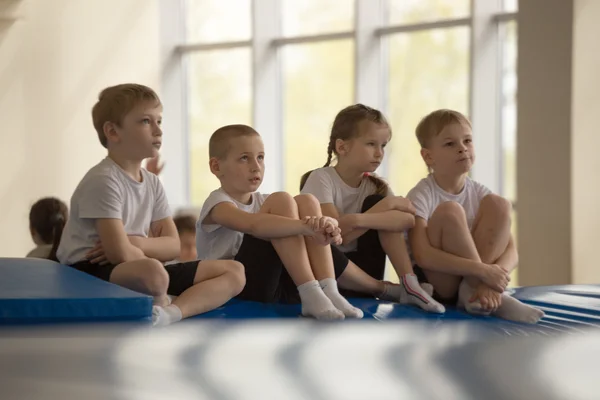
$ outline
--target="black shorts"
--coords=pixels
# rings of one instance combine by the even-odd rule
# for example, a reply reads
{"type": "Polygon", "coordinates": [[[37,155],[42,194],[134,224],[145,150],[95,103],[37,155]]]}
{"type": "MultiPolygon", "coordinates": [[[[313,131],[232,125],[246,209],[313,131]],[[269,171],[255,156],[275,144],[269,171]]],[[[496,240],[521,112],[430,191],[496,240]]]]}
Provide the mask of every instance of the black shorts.
{"type": "MultiPolygon", "coordinates": [[[[279,256],[270,241],[260,239],[250,235],[246,234],[234,260],[243,263],[246,277],[246,284],[243,290],[236,298],[267,303],[300,303],[300,298],[296,285],[286,270],[279,256]]],[[[348,264],[348,260],[344,254],[332,246],[332,253],[336,280],[343,273],[348,264]]]]}
{"type": "MultiPolygon", "coordinates": [[[[440,295],[436,292],[434,287],[434,291],[432,297],[435,300],[444,305],[456,306],[458,299],[458,291],[456,295],[450,298],[446,298],[440,297],[440,295]]],[[[413,270],[418,279],[420,283],[429,283],[429,282],[423,269],[419,265],[413,265],[413,270]]]]}
{"type": "MultiPolygon", "coordinates": [[[[169,276],[169,284],[167,292],[169,295],[178,296],[184,291],[193,286],[196,273],[200,260],[194,261],[167,265],[164,267],[169,276]]],[[[107,264],[103,265],[93,264],[88,261],[83,261],[69,266],[73,268],[91,275],[106,281],[110,281],[110,276],[112,272],[118,265],[107,264]]]]}
{"type": "MultiPolygon", "coordinates": [[[[383,280],[385,271],[386,258],[386,254],[381,245],[378,230],[369,230],[357,239],[357,250],[346,253],[347,257],[370,276],[377,280],[383,280]]],[[[361,211],[363,213],[367,211],[384,198],[382,195],[371,195],[364,199],[361,211]]],[[[346,297],[373,297],[362,293],[344,290],[339,291],[346,297]]]]}

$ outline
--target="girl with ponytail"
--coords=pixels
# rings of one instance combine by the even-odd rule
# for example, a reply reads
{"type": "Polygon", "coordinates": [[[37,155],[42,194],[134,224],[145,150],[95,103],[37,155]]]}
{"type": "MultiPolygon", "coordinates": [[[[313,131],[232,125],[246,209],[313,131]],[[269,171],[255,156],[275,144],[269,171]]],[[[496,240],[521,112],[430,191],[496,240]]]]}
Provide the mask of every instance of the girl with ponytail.
{"type": "Polygon", "coordinates": [[[31,208],[29,218],[29,227],[32,238],[37,247],[30,251],[25,257],[50,259],[57,262],[56,253],[62,234],[63,229],[66,223],[68,216],[68,209],[65,203],[58,199],[53,197],[39,199],[31,208]]]}
{"type": "MultiPolygon", "coordinates": [[[[432,287],[427,284],[421,286],[413,270],[406,244],[405,232],[415,225],[415,209],[407,199],[394,195],[388,184],[374,173],[383,160],[385,147],[391,139],[391,129],[386,119],[380,111],[361,104],[356,104],[345,108],[337,114],[332,127],[327,153],[327,161],[323,167],[306,173],[301,180],[301,192],[313,194],[320,202],[323,215],[338,219],[342,234],[343,243],[339,247],[348,258],[376,280],[383,280],[387,255],[400,279],[402,293],[398,301],[416,305],[429,312],[443,313],[445,308],[431,297],[432,287]],[[330,166],[335,157],[336,164],[330,166]]],[[[345,296],[356,296],[360,294],[347,292],[345,296]]]]}

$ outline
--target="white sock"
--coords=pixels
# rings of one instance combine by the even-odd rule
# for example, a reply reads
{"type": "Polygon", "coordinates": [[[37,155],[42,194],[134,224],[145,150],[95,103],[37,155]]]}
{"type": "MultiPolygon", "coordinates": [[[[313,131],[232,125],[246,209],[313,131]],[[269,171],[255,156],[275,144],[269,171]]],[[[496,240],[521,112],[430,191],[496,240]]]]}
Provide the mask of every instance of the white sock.
{"type": "Polygon", "coordinates": [[[433,299],[419,283],[415,274],[404,274],[400,279],[400,284],[394,284],[386,282],[384,291],[380,297],[380,299],[398,302],[402,304],[411,304],[416,305],[426,311],[436,313],[445,313],[445,307],[433,299]]]}
{"type": "Polygon", "coordinates": [[[469,302],[476,289],[470,286],[464,278],[460,283],[459,290],[458,301],[457,305],[459,308],[463,308],[470,314],[477,315],[481,315],[485,316],[490,314],[490,311],[484,309],[479,301],[469,302]]]}
{"type": "Polygon", "coordinates": [[[501,306],[492,314],[498,317],[512,321],[534,324],[538,322],[545,314],[542,310],[535,308],[520,301],[507,294],[503,294],[501,306]]]}
{"type": "Polygon", "coordinates": [[[335,307],[331,301],[325,294],[321,288],[318,281],[314,280],[305,283],[297,287],[300,295],[302,306],[302,316],[313,317],[319,320],[331,320],[344,319],[344,314],[335,307]]]}
{"type": "Polygon", "coordinates": [[[175,304],[171,304],[165,307],[153,306],[152,312],[152,316],[153,326],[160,327],[166,326],[179,321],[183,318],[181,310],[175,304]]]}
{"type": "Polygon", "coordinates": [[[333,304],[339,311],[343,312],[346,317],[355,318],[363,318],[363,311],[351,305],[339,292],[336,280],[332,278],[325,278],[327,279],[320,280],[319,283],[322,289],[326,296],[330,299],[333,304]]]}
{"type": "Polygon", "coordinates": [[[165,307],[171,304],[174,296],[172,296],[165,294],[166,295],[157,296],[153,297],[153,305],[156,306],[165,307]]]}
{"type": "Polygon", "coordinates": [[[500,318],[512,321],[535,324],[545,315],[543,311],[523,303],[507,294],[502,294],[501,305],[494,313],[483,309],[478,301],[470,303],[468,301],[476,290],[471,287],[463,280],[459,289],[459,306],[463,306],[468,313],[478,315],[489,315],[491,314],[500,318]]]}
{"type": "Polygon", "coordinates": [[[430,296],[433,296],[434,288],[432,287],[434,286],[429,283],[420,283],[421,288],[430,296]]]}

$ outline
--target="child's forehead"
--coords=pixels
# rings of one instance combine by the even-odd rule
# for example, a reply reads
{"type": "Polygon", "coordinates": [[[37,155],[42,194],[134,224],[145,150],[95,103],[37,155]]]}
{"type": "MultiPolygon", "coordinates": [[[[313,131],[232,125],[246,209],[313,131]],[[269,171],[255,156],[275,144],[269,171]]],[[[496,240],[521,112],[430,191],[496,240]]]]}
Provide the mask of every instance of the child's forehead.
{"type": "Polygon", "coordinates": [[[470,127],[466,125],[459,123],[453,123],[445,126],[436,137],[437,140],[444,140],[448,138],[452,138],[468,136],[473,135],[470,127]]]}
{"type": "Polygon", "coordinates": [[[142,115],[154,115],[158,116],[162,115],[163,109],[163,104],[152,101],[145,101],[138,104],[131,110],[129,114],[142,115]]]}
{"type": "Polygon", "coordinates": [[[256,135],[246,135],[233,138],[232,137],[229,141],[230,150],[235,153],[246,152],[260,152],[264,151],[264,145],[260,136],[256,135]]]}
{"type": "Polygon", "coordinates": [[[359,131],[362,136],[368,137],[385,138],[389,138],[390,134],[390,130],[387,124],[378,123],[371,121],[362,121],[359,127],[359,131]]]}

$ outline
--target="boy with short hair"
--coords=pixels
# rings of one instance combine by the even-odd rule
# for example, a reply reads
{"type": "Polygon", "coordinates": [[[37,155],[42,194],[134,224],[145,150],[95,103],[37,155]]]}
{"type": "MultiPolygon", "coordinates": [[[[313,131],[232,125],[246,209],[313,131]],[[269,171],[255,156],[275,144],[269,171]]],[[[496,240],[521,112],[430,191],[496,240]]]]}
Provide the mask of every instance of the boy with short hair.
{"type": "Polygon", "coordinates": [[[162,105],[156,93],[146,86],[135,84],[123,84],[104,89],[92,111],[93,123],[101,143],[108,151],[107,157],[88,171],[77,187],[71,199],[70,216],[64,230],[57,255],[60,262],[104,280],[154,296],[153,325],[163,326],[191,316],[211,310],[223,304],[241,291],[245,283],[242,264],[232,261],[196,261],[166,266],[162,264],[179,256],[180,244],[177,232],[162,185],[157,176],[142,168],[142,160],[157,155],[162,142],[162,105]],[[167,294],[178,296],[171,305],[167,294]]]}

